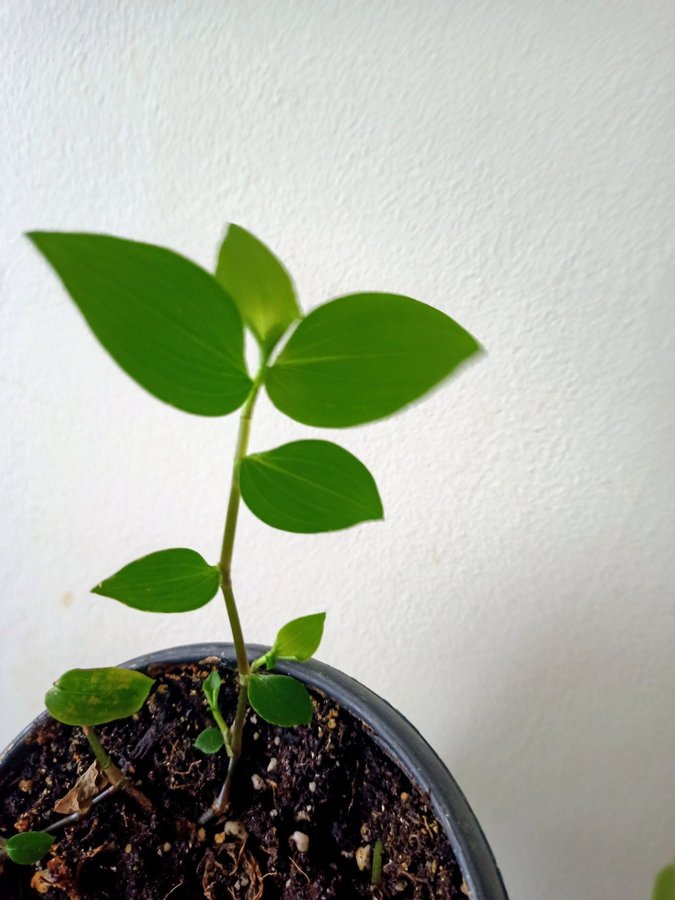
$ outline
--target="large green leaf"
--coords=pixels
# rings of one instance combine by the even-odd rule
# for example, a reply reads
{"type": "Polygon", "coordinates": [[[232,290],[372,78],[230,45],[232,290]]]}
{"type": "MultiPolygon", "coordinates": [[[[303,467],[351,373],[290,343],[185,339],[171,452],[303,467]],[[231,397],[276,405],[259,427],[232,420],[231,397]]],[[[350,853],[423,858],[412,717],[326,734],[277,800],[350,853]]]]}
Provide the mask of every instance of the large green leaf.
{"type": "Polygon", "coordinates": [[[419,398],[480,349],[475,339],[453,320],[435,308],[404,296],[376,293],[364,293],[342,297],[317,308],[302,320],[275,362],[266,372],[266,384],[270,398],[280,411],[305,424],[326,427],[346,427],[385,417],[419,398]]]}
{"type": "Polygon", "coordinates": [[[63,674],[46,694],[45,704],[52,716],[65,724],[80,726],[94,726],[130,716],[142,707],[154,682],[151,678],[137,671],[115,667],[87,669],[73,669],[63,674]]]}
{"type": "Polygon", "coordinates": [[[313,706],[309,695],[303,684],[293,677],[280,675],[265,675],[251,674],[248,680],[248,695],[251,706],[263,719],[273,724],[285,727],[309,724],[313,714],[313,706]]]}
{"type": "Polygon", "coordinates": [[[239,226],[232,224],[229,228],[219,254],[216,272],[216,279],[234,300],[244,320],[265,351],[269,352],[289,325],[301,315],[290,276],[276,256],[254,236],[239,226]]]}
{"type": "Polygon", "coordinates": [[[55,836],[43,831],[30,831],[16,834],[9,838],[4,845],[5,852],[13,862],[20,865],[31,865],[39,861],[49,850],[55,840],[55,836]]]}
{"type": "Polygon", "coordinates": [[[675,900],[675,863],[662,869],[657,878],[653,889],[652,900],[675,900]]]}
{"type": "Polygon", "coordinates": [[[175,548],[152,553],[129,564],[116,573],[93,588],[91,592],[115,599],[133,608],[150,612],[173,613],[190,611],[203,606],[215,596],[220,585],[220,572],[217,566],[210,565],[195,551],[184,548],[175,548]]]}
{"type": "Polygon", "coordinates": [[[239,472],[241,495],[250,510],[264,522],[279,529],[301,533],[313,533],[343,529],[363,521],[382,518],[383,510],[376,484],[368,469],[354,456],[344,449],[330,442],[315,440],[304,440],[287,444],[272,450],[244,457],[239,472]]]}
{"type": "Polygon", "coordinates": [[[32,232],[28,236],[56,271],[96,336],[121,367],[143,387],[160,399],[187,412],[211,416],[229,414],[243,403],[251,388],[243,353],[243,330],[240,315],[233,301],[211,275],[189,260],[164,248],[99,234],[32,232]]]}

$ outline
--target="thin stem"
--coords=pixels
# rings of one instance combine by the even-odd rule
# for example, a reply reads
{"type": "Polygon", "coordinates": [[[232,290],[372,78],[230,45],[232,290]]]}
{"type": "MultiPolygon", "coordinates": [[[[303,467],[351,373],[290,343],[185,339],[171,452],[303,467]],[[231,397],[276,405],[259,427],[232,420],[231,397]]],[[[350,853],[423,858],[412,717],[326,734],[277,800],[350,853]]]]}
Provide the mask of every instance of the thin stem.
{"type": "MultiPolygon", "coordinates": [[[[238,436],[234,458],[230,493],[228,503],[219,566],[221,574],[221,585],[235,648],[239,681],[239,690],[235,718],[232,726],[227,732],[229,740],[225,743],[230,752],[227,775],[220,793],[211,810],[202,817],[202,821],[206,821],[214,815],[221,815],[228,805],[235,768],[241,753],[243,729],[245,722],[248,700],[247,680],[249,672],[249,662],[232,584],[231,569],[241,495],[239,481],[239,470],[248,448],[252,413],[263,380],[266,360],[263,356],[260,368],[241,413],[238,436]]],[[[221,723],[216,719],[221,730],[221,723]]]]}
{"type": "Polygon", "coordinates": [[[232,752],[230,730],[221,713],[218,708],[210,707],[211,713],[221,733],[228,758],[232,756],[232,752]]]}
{"type": "Polygon", "coordinates": [[[88,741],[99,765],[114,790],[123,790],[148,812],[154,812],[154,806],[144,793],[133,784],[112,760],[110,756],[103,747],[97,734],[91,726],[84,726],[82,730],[88,741]]]}
{"type": "Polygon", "coordinates": [[[237,665],[240,676],[245,677],[249,670],[248,659],[240,621],[232,587],[231,568],[241,496],[239,482],[239,470],[241,462],[247,453],[252,413],[262,381],[264,370],[264,364],[252,385],[251,391],[241,413],[239,430],[234,459],[230,492],[228,504],[219,565],[221,573],[221,584],[231,628],[237,659],[237,665]]]}

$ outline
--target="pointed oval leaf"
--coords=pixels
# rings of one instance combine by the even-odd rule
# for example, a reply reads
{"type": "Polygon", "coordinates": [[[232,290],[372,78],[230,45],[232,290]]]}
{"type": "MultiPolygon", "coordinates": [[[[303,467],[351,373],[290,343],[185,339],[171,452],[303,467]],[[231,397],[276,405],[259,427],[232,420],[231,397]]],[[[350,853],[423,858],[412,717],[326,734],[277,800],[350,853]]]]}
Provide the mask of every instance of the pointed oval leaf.
{"type": "Polygon", "coordinates": [[[675,863],[662,869],[657,878],[653,889],[652,900],[675,900],[675,863]]]}
{"type": "Polygon", "coordinates": [[[243,318],[265,351],[269,352],[290,324],[301,315],[290,276],[276,256],[257,238],[239,226],[231,223],[220,251],[216,271],[216,279],[236,303],[243,318]]]}
{"type": "Polygon", "coordinates": [[[265,675],[251,674],[248,681],[248,693],[251,706],[267,722],[284,727],[289,727],[309,724],[313,714],[313,707],[309,694],[303,684],[293,677],[280,675],[265,675]]]}
{"type": "Polygon", "coordinates": [[[243,459],[239,471],[241,494],[248,507],[258,518],[275,528],[298,533],[315,533],[343,529],[364,521],[383,518],[382,505],[375,481],[366,467],[348,451],[330,442],[315,440],[304,440],[287,444],[272,450],[248,456],[243,459]]]}
{"type": "Polygon", "coordinates": [[[133,608],[150,612],[172,613],[190,611],[205,605],[214,597],[220,587],[220,572],[217,566],[210,565],[195,551],[183,547],[155,552],[131,563],[92,589],[93,593],[115,599],[133,608]]]}
{"type": "Polygon", "coordinates": [[[56,836],[42,831],[29,831],[13,835],[6,841],[5,848],[8,856],[15,863],[21,865],[32,865],[44,857],[54,842],[56,836]]]}
{"type": "Polygon", "coordinates": [[[68,725],[82,726],[94,726],[130,716],[142,707],[155,680],[137,671],[115,667],[74,669],[64,673],[47,693],[45,699],[46,707],[54,718],[68,725]]]}
{"type": "Polygon", "coordinates": [[[184,411],[209,416],[225,415],[236,409],[243,403],[251,388],[251,382],[245,367],[241,317],[233,301],[210,274],[189,260],[165,248],[99,234],[32,232],[28,236],[55,270],[96,336],[120,366],[143,387],[158,398],[184,411]]]}
{"type": "Polygon", "coordinates": [[[207,702],[211,709],[217,709],[220,689],[222,684],[222,680],[217,670],[214,669],[204,681],[202,685],[202,688],[207,700],[207,702]]]}
{"type": "Polygon", "coordinates": [[[318,648],[322,638],[326,614],[322,612],[297,618],[288,622],[279,631],[270,653],[272,659],[293,659],[299,661],[305,661],[312,657],[318,648]]]}
{"type": "Polygon", "coordinates": [[[195,747],[207,755],[211,755],[219,751],[224,745],[223,735],[219,729],[215,727],[208,727],[201,732],[197,737],[195,741],[195,747]]]}
{"type": "Polygon", "coordinates": [[[378,293],[365,293],[341,297],[317,308],[302,320],[275,362],[266,372],[266,384],[269,396],[280,411],[304,424],[325,427],[351,426],[388,416],[422,396],[480,349],[475,339],[452,319],[433,307],[404,296],[378,293]]]}

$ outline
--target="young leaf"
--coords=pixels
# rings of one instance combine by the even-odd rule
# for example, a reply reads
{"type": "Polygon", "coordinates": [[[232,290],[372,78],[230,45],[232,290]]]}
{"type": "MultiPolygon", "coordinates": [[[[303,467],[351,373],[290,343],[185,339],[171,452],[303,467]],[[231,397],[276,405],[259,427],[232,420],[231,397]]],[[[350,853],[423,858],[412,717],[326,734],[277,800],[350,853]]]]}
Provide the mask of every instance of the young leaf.
{"type": "Polygon", "coordinates": [[[345,427],[371,421],[390,415],[423,395],[480,349],[475,339],[453,320],[435,308],[404,296],[374,293],[344,296],[319,307],[302,320],[275,362],[266,372],[266,384],[269,396],[280,411],[304,424],[326,427],[345,427]]]}
{"type": "Polygon", "coordinates": [[[223,735],[219,729],[215,727],[208,727],[201,732],[197,737],[195,741],[195,747],[207,755],[211,755],[217,752],[223,747],[224,743],[223,735]]]}
{"type": "Polygon", "coordinates": [[[293,677],[280,675],[266,675],[250,674],[248,682],[248,693],[251,706],[263,719],[273,724],[285,727],[308,724],[311,720],[313,712],[313,706],[309,695],[304,685],[293,677]]]}
{"type": "Polygon", "coordinates": [[[116,599],[133,608],[150,612],[174,613],[194,610],[208,603],[217,593],[220,583],[220,572],[217,566],[211,566],[196,552],[189,549],[179,548],[155,552],[131,563],[92,589],[93,593],[116,599]]]}
{"type": "Polygon", "coordinates": [[[243,318],[265,351],[269,352],[289,325],[301,315],[290,276],[281,263],[264,244],[240,226],[231,224],[219,254],[215,278],[236,303],[243,318]]]}
{"type": "Polygon", "coordinates": [[[41,831],[29,831],[16,834],[9,838],[4,846],[6,853],[14,863],[22,865],[31,865],[38,862],[49,850],[55,839],[54,835],[41,831]]]}
{"type": "Polygon", "coordinates": [[[243,459],[239,471],[241,496],[249,508],[258,518],[275,528],[298,533],[315,533],[342,529],[367,520],[383,518],[382,505],[374,479],[366,467],[348,451],[330,442],[315,440],[303,440],[284,445],[269,451],[248,456],[243,459]]]}
{"type": "Polygon", "coordinates": [[[68,725],[82,726],[95,726],[132,715],[142,707],[154,682],[151,678],[137,671],[115,667],[87,669],[73,669],[62,675],[47,693],[45,699],[46,707],[54,718],[68,725]]]}
{"type": "Polygon", "coordinates": [[[658,875],[653,889],[652,900],[675,900],[675,864],[663,868],[658,875]]]}
{"type": "Polygon", "coordinates": [[[267,655],[267,664],[270,668],[278,658],[305,661],[312,657],[318,648],[323,634],[326,613],[318,613],[297,618],[288,622],[279,630],[273,646],[267,655]]]}
{"type": "Polygon", "coordinates": [[[218,416],[232,412],[243,403],[252,385],[244,363],[242,319],[234,303],[213,276],[189,260],[164,248],[99,234],[33,232],[27,235],[55,270],[96,336],[121,367],[144,388],[160,399],[184,411],[209,416],[218,416]]]}
{"type": "Polygon", "coordinates": [[[202,685],[202,688],[207,700],[208,704],[211,709],[218,709],[218,702],[219,692],[222,684],[222,680],[218,672],[214,669],[204,681],[202,685]]]}

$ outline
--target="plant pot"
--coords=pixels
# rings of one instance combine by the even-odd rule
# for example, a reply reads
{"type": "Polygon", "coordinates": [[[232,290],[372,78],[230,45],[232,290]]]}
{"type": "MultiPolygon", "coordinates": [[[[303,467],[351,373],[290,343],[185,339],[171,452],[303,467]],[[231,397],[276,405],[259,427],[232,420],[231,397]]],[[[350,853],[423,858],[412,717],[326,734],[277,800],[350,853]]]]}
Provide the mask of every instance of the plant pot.
{"type": "MultiPolygon", "coordinates": [[[[462,873],[465,891],[472,900],[508,900],[499,870],[487,841],[465,797],[444,764],[416,729],[388,703],[355,680],[326,664],[313,660],[305,663],[277,662],[276,671],[294,676],[309,687],[329,698],[365,725],[373,740],[422,793],[429,796],[433,811],[451,846],[462,873]]],[[[174,665],[197,662],[208,657],[219,657],[227,667],[234,668],[235,654],[231,644],[206,643],[181,646],[148,654],[128,661],[126,667],[143,670],[156,665],[174,665]]],[[[0,756],[0,781],[11,770],[18,771],[26,754],[26,738],[51,719],[44,711],[14,740],[0,756]]],[[[252,658],[259,656],[269,648],[257,645],[248,645],[252,658]]]]}

